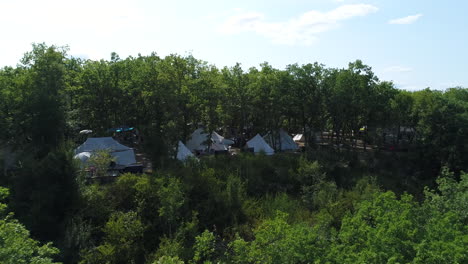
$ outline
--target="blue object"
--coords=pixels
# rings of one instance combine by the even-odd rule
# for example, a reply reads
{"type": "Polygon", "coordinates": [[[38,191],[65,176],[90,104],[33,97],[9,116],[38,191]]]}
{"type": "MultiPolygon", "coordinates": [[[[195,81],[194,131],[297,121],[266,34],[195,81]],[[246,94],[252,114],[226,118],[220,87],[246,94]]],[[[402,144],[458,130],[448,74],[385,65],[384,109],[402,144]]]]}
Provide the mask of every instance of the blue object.
{"type": "Polygon", "coordinates": [[[111,128],[106,131],[111,132],[116,132],[118,133],[123,132],[130,131],[134,130],[134,127],[122,126],[115,128],[111,128]]]}

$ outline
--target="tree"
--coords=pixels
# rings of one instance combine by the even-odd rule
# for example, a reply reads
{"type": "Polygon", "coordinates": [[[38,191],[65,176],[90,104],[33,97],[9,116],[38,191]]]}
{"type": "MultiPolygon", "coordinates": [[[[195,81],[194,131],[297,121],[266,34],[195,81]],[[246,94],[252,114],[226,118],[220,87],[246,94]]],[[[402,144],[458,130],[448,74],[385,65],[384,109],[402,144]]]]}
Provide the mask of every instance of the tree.
{"type": "Polygon", "coordinates": [[[131,211],[126,213],[120,212],[113,213],[103,229],[105,235],[104,239],[104,243],[86,253],[80,263],[140,263],[143,259],[143,250],[142,239],[145,228],[139,219],[138,215],[134,212],[131,211]]]}
{"type": "Polygon", "coordinates": [[[468,261],[468,255],[466,251],[468,244],[468,174],[462,172],[459,183],[455,180],[454,173],[449,171],[448,168],[443,168],[440,175],[437,180],[438,185],[437,190],[430,190],[426,186],[425,191],[425,200],[422,207],[425,221],[424,230],[424,235],[420,242],[416,247],[417,252],[413,263],[439,263],[443,262],[450,263],[463,263],[468,261]]]}
{"type": "Polygon", "coordinates": [[[28,100],[28,106],[27,110],[30,115],[29,123],[30,125],[31,142],[36,149],[39,157],[45,156],[47,152],[59,146],[62,141],[65,129],[65,120],[62,93],[65,87],[65,64],[64,62],[67,48],[51,46],[49,47],[44,44],[33,44],[33,50],[25,54],[22,62],[28,70],[29,79],[28,84],[31,90],[28,100]]]}
{"type": "Polygon", "coordinates": [[[420,235],[418,228],[418,215],[415,209],[415,205],[410,195],[402,195],[401,200],[397,199],[395,194],[391,192],[377,193],[372,200],[361,202],[355,214],[345,217],[342,222],[342,225],[335,244],[331,248],[329,258],[333,260],[333,263],[354,263],[361,262],[384,263],[407,263],[411,262],[415,254],[415,246],[420,235]]]}
{"type": "Polygon", "coordinates": [[[196,263],[211,263],[210,259],[214,261],[213,256],[215,252],[215,243],[216,243],[214,234],[213,233],[208,231],[209,230],[205,230],[203,233],[195,238],[194,250],[194,254],[193,261],[196,263]]]}
{"type": "Polygon", "coordinates": [[[245,133],[250,129],[249,116],[251,112],[251,95],[248,89],[249,80],[244,71],[238,62],[233,68],[224,67],[221,71],[224,85],[224,96],[222,102],[224,102],[223,108],[225,113],[224,118],[224,124],[236,129],[236,133],[240,140],[239,145],[242,146],[246,143],[245,133]]]}
{"type": "MultiPolygon", "coordinates": [[[[52,257],[59,253],[58,249],[54,248],[50,242],[42,245],[37,241],[31,238],[28,230],[19,222],[13,218],[13,213],[6,213],[6,204],[0,202],[0,263],[10,264],[25,263],[50,264],[54,263],[52,257]]],[[[4,200],[8,195],[8,189],[0,187],[0,201],[4,200]]]]}
{"type": "Polygon", "coordinates": [[[390,102],[390,106],[392,113],[391,115],[393,123],[396,127],[396,132],[393,133],[396,134],[396,138],[394,139],[394,143],[398,144],[401,137],[401,127],[406,127],[414,130],[416,125],[412,118],[412,111],[414,100],[410,92],[405,91],[401,91],[393,97],[390,102]]]}
{"type": "Polygon", "coordinates": [[[314,139],[312,133],[319,131],[323,131],[325,127],[326,114],[325,111],[326,87],[323,82],[326,75],[326,72],[323,65],[316,62],[313,64],[309,64],[298,66],[297,64],[289,65],[287,70],[291,75],[294,81],[291,86],[291,91],[285,91],[285,94],[293,94],[292,99],[293,105],[288,107],[297,108],[293,115],[293,119],[298,117],[301,128],[306,137],[306,145],[311,143],[314,139]]]}
{"type": "Polygon", "coordinates": [[[94,174],[93,176],[101,177],[106,176],[107,176],[107,172],[111,165],[111,163],[116,161],[116,158],[111,155],[109,150],[99,150],[95,152],[94,152],[88,160],[87,163],[87,167],[92,170],[94,174]]]}
{"type": "Polygon", "coordinates": [[[159,214],[165,221],[170,235],[173,235],[173,230],[178,222],[180,215],[180,209],[184,203],[184,195],[181,184],[179,180],[175,178],[169,178],[166,183],[161,184],[158,194],[159,198],[161,202],[161,206],[159,209],[159,214]]]}
{"type": "Polygon", "coordinates": [[[321,241],[317,236],[314,229],[304,224],[297,224],[291,225],[286,222],[286,214],[279,212],[275,218],[264,221],[254,232],[255,239],[249,242],[239,237],[229,244],[233,252],[229,257],[230,262],[237,263],[311,263],[318,259],[321,254],[320,245],[321,241]]]}

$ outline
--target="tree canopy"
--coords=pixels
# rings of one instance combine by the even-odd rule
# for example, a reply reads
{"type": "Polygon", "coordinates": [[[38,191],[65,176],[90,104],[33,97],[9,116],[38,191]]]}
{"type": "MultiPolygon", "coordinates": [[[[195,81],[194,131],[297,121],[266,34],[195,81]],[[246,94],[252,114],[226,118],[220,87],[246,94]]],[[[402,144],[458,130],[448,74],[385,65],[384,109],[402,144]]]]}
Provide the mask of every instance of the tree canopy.
{"type": "MultiPolygon", "coordinates": [[[[419,91],[401,91],[392,82],[379,79],[370,66],[358,59],[344,68],[330,68],[318,62],[288,65],[279,70],[267,62],[245,69],[240,63],[219,68],[192,55],[169,55],[161,58],[157,53],[121,58],[113,52],[109,60],[92,61],[69,56],[68,48],[43,44],[34,44],[17,66],[0,68],[0,184],[9,188],[0,188],[0,262],[9,263],[205,263],[468,263],[468,228],[468,89],[455,86],[440,92],[429,88],[419,91]],[[88,178],[73,158],[73,149],[83,141],[78,132],[90,128],[96,136],[111,136],[110,128],[122,126],[136,127],[141,137],[137,150],[152,164],[152,172],[147,174],[124,174],[102,183],[88,178]],[[243,153],[234,156],[213,155],[183,162],[173,159],[178,141],[187,142],[193,130],[201,126],[208,132],[217,131],[235,141],[234,148],[240,148],[257,133],[276,135],[281,128],[291,134],[304,134],[305,140],[300,152],[270,155],[243,153]]],[[[105,176],[112,157],[104,151],[90,159],[99,176],[105,176]]]]}

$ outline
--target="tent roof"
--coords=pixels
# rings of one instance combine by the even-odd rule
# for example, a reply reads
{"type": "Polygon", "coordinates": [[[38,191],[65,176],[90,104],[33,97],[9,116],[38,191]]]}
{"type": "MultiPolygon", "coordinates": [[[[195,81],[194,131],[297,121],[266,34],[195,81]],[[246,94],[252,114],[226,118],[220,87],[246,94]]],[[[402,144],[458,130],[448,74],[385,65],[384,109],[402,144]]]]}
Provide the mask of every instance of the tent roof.
{"type": "Polygon", "coordinates": [[[279,133],[279,141],[278,139],[278,135],[272,134],[270,132],[266,134],[263,138],[264,138],[266,142],[272,146],[274,146],[278,149],[281,145],[281,150],[297,150],[298,148],[297,144],[296,144],[291,136],[282,129],[280,129],[278,133],[279,133]]]}
{"type": "Polygon", "coordinates": [[[92,154],[89,152],[82,152],[77,154],[73,157],[76,159],[78,159],[82,162],[87,162],[87,161],[91,156],[92,154]]]}
{"type": "Polygon", "coordinates": [[[136,162],[134,151],[133,149],[128,149],[130,150],[121,151],[117,151],[109,153],[114,157],[116,158],[115,163],[119,165],[123,165],[127,166],[133,164],[137,163],[136,162]]]}
{"type": "Polygon", "coordinates": [[[75,151],[76,154],[83,152],[92,152],[97,150],[101,150],[118,151],[130,150],[132,148],[130,148],[119,143],[111,137],[100,137],[96,138],[88,138],[83,144],[78,147],[75,151]]]}
{"type": "MultiPolygon", "coordinates": [[[[209,140],[209,134],[205,132],[202,128],[200,128],[195,130],[192,134],[190,139],[188,140],[186,145],[189,150],[194,151],[198,150],[201,151],[208,149],[207,141],[209,140]]],[[[211,134],[211,141],[212,143],[210,147],[211,150],[219,151],[220,150],[228,150],[228,145],[234,144],[233,140],[226,139],[214,131],[211,134]]]]}
{"type": "MultiPolygon", "coordinates": [[[[129,150],[120,151],[116,151],[110,152],[110,155],[115,158],[115,163],[119,165],[123,165],[127,166],[136,163],[135,155],[133,149],[129,149],[129,150]]],[[[83,152],[76,154],[73,158],[78,159],[83,163],[81,164],[86,164],[89,160],[89,158],[94,154],[90,152],[83,152]]]]}
{"type": "Polygon", "coordinates": [[[190,138],[187,142],[186,145],[188,149],[192,151],[199,150],[206,150],[207,146],[206,144],[205,144],[208,139],[209,135],[207,133],[206,134],[202,128],[198,128],[192,133],[190,138]]]}
{"type": "Polygon", "coordinates": [[[183,161],[189,158],[190,157],[194,157],[193,153],[180,141],[178,143],[177,159],[181,161],[183,161]]]}
{"type": "Polygon", "coordinates": [[[254,152],[257,153],[261,152],[261,151],[265,152],[266,155],[273,155],[274,153],[274,151],[265,141],[258,133],[256,136],[251,139],[247,142],[247,147],[252,148],[254,148],[254,152]]]}
{"type": "Polygon", "coordinates": [[[109,150],[111,156],[116,157],[116,164],[123,165],[128,165],[136,163],[135,155],[133,149],[119,143],[111,137],[100,137],[98,138],[89,138],[81,145],[75,150],[75,158],[79,159],[83,162],[87,162],[86,156],[90,157],[93,152],[100,150],[109,150]]]}
{"type": "Polygon", "coordinates": [[[213,142],[219,143],[225,145],[230,145],[234,144],[234,141],[225,138],[217,133],[218,132],[213,131],[212,134],[212,138],[213,142]]]}
{"type": "Polygon", "coordinates": [[[224,138],[224,137],[218,134],[217,132],[213,131],[211,137],[214,142],[218,143],[222,143],[224,138]]]}

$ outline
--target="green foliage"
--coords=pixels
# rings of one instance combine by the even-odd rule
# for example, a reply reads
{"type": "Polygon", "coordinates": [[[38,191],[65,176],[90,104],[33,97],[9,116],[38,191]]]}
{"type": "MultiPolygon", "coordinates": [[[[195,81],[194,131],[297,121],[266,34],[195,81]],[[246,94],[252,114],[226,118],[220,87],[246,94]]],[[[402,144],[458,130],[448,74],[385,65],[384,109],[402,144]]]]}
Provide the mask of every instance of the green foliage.
{"type": "Polygon", "coordinates": [[[442,262],[453,263],[463,263],[468,261],[468,255],[466,251],[468,244],[468,174],[462,172],[460,182],[455,181],[453,173],[444,168],[441,173],[437,181],[438,185],[438,192],[426,189],[426,199],[423,205],[424,216],[427,220],[424,229],[424,236],[421,242],[417,247],[417,254],[414,261],[416,263],[438,263],[442,262]]]}
{"type": "Polygon", "coordinates": [[[316,161],[312,162],[308,161],[305,157],[301,157],[297,171],[297,177],[299,181],[302,185],[315,185],[325,180],[326,179],[326,175],[323,170],[320,164],[316,161]]]}
{"type": "Polygon", "coordinates": [[[239,237],[229,244],[233,253],[228,257],[232,263],[304,263],[311,262],[321,253],[316,249],[317,237],[313,229],[303,224],[295,224],[291,225],[286,222],[287,215],[278,211],[277,216],[273,219],[265,220],[254,232],[255,240],[248,242],[239,237]]]}
{"type": "Polygon", "coordinates": [[[167,237],[163,237],[160,242],[159,247],[155,255],[156,258],[159,259],[166,257],[173,257],[177,258],[182,255],[184,250],[181,242],[177,241],[177,239],[171,239],[167,237]]]}
{"type": "Polygon", "coordinates": [[[160,258],[156,261],[152,263],[154,264],[184,264],[183,260],[182,262],[178,257],[172,257],[164,256],[160,258]]]}
{"type": "Polygon", "coordinates": [[[468,261],[468,256],[466,249],[468,246],[468,232],[466,222],[461,221],[456,212],[451,211],[446,213],[433,212],[433,213],[424,226],[424,235],[420,243],[416,247],[417,252],[413,263],[464,263],[468,261]]]}
{"type": "Polygon", "coordinates": [[[46,156],[39,160],[35,160],[30,156],[25,154],[21,169],[11,173],[11,204],[14,211],[20,221],[25,224],[34,236],[46,241],[56,241],[64,231],[67,220],[77,208],[79,201],[79,197],[77,179],[77,169],[73,160],[73,154],[64,146],[49,152],[46,156]]]}
{"type": "Polygon", "coordinates": [[[125,213],[121,212],[117,212],[112,214],[109,220],[105,225],[103,229],[104,235],[104,243],[84,255],[84,259],[79,263],[133,263],[141,261],[142,257],[142,240],[145,228],[135,212],[131,212],[125,213]]]}
{"type": "Polygon", "coordinates": [[[301,202],[296,199],[285,193],[279,193],[275,195],[267,195],[261,199],[250,199],[245,202],[244,207],[245,212],[249,219],[254,219],[260,221],[266,219],[270,219],[275,217],[278,211],[284,212],[288,214],[290,220],[294,220],[298,221],[307,219],[310,215],[307,209],[303,206],[301,202]]]}
{"type": "Polygon", "coordinates": [[[456,214],[463,223],[468,224],[468,173],[461,172],[459,183],[456,181],[454,173],[449,171],[448,167],[444,167],[442,170],[440,175],[437,179],[438,186],[437,191],[426,188],[425,193],[426,199],[424,205],[430,210],[434,212],[444,213],[451,212],[456,214]]]}
{"type": "Polygon", "coordinates": [[[0,262],[5,264],[24,263],[33,263],[42,264],[53,263],[52,256],[56,255],[60,252],[49,243],[42,245],[37,241],[30,238],[30,235],[26,228],[16,220],[7,218],[0,220],[0,262]]]}
{"type": "Polygon", "coordinates": [[[88,165],[87,163],[88,169],[92,167],[94,172],[94,176],[101,177],[106,176],[111,163],[116,161],[116,158],[112,156],[108,150],[99,150],[94,152],[88,160],[88,165]]]}
{"type": "MultiPolygon", "coordinates": [[[[466,262],[468,212],[466,171],[468,152],[468,93],[466,88],[456,87],[442,92],[428,89],[414,92],[400,91],[390,82],[380,81],[369,66],[358,59],[342,69],[328,68],[319,63],[293,64],[280,71],[266,62],[246,70],[240,64],[220,69],[190,55],[158,57],[155,53],[122,59],[112,52],[110,60],[87,61],[67,56],[67,48],[35,43],[18,66],[0,69],[0,119],[1,183],[11,188],[10,207],[20,222],[3,215],[0,233],[13,241],[5,250],[28,249],[24,256],[37,256],[47,263],[56,250],[33,241],[21,222],[41,241],[53,241],[61,248],[60,261],[75,263],[81,258],[82,263],[178,263],[182,262],[293,263],[383,263],[417,263],[466,262]],[[75,134],[82,129],[91,129],[99,136],[107,135],[107,129],[122,125],[136,126],[141,136],[135,147],[146,155],[153,163],[154,175],[123,175],[108,184],[88,184],[78,176],[67,141],[78,141],[75,134]],[[241,147],[256,133],[264,134],[283,128],[290,133],[305,133],[305,154],[278,153],[273,156],[241,154],[234,157],[220,156],[202,157],[199,162],[182,165],[172,161],[174,147],[179,140],[185,141],[199,123],[205,124],[207,131],[222,130],[222,134],[236,139],[236,147],[241,147]],[[424,185],[430,186],[443,165],[448,167],[437,180],[438,189],[421,191],[424,185]],[[327,136],[320,144],[316,140],[319,133],[327,136]],[[416,202],[405,191],[415,194],[416,202]],[[19,230],[17,237],[11,230],[19,230]]],[[[109,153],[94,155],[90,160],[100,176],[105,174],[111,161],[109,153]]],[[[0,210],[6,211],[5,204],[0,204],[0,210]]],[[[0,188],[0,197],[6,192],[0,188]]]]}
{"type": "Polygon", "coordinates": [[[158,211],[159,211],[159,216],[163,217],[166,221],[167,225],[169,229],[169,233],[172,234],[172,229],[177,223],[179,219],[180,215],[179,209],[183,206],[184,202],[184,195],[181,184],[179,180],[175,178],[168,178],[166,184],[161,185],[158,191],[158,195],[161,202],[161,206],[158,211]]]}
{"type": "Polygon", "coordinates": [[[194,250],[194,254],[193,261],[196,263],[208,263],[208,260],[212,259],[213,255],[215,251],[215,237],[213,233],[208,231],[209,230],[205,230],[203,233],[195,238],[194,250]]]}
{"type": "MultiPolygon", "coordinates": [[[[53,256],[58,254],[59,252],[58,248],[53,247],[51,243],[47,243],[43,245],[38,241],[31,238],[28,230],[19,222],[13,218],[13,213],[6,213],[6,204],[0,202],[0,262],[5,264],[22,263],[47,264],[58,263],[53,261],[53,256]]],[[[0,187],[0,201],[4,200],[9,194],[8,189],[0,187]]]]}
{"type": "MultiPolygon", "coordinates": [[[[232,263],[370,263],[464,263],[467,259],[466,249],[468,234],[465,220],[466,209],[460,208],[458,203],[447,202],[448,208],[441,205],[446,201],[454,199],[465,205],[463,200],[467,193],[466,186],[466,173],[460,182],[454,181],[449,172],[444,171],[439,182],[440,195],[432,191],[427,191],[427,200],[421,205],[414,201],[411,195],[404,194],[399,198],[392,192],[381,192],[363,182],[352,191],[343,194],[337,201],[348,199],[359,193],[355,211],[351,209],[341,221],[341,228],[334,232],[330,225],[332,219],[325,209],[314,216],[315,222],[312,227],[304,223],[290,224],[286,221],[286,215],[281,213],[273,219],[267,219],[254,230],[254,238],[250,241],[238,237],[229,244],[233,253],[227,254],[232,263]]],[[[332,209],[335,202],[331,202],[324,209],[328,207],[332,209]]]]}
{"type": "Polygon", "coordinates": [[[383,263],[387,262],[396,263],[407,263],[411,261],[414,254],[415,239],[419,236],[417,220],[418,216],[414,207],[415,206],[411,196],[407,195],[402,196],[400,200],[396,199],[395,193],[387,192],[378,194],[370,201],[364,201],[360,203],[358,209],[355,214],[344,218],[342,224],[338,238],[338,242],[331,250],[330,257],[337,263],[349,263],[364,262],[383,263]]]}

